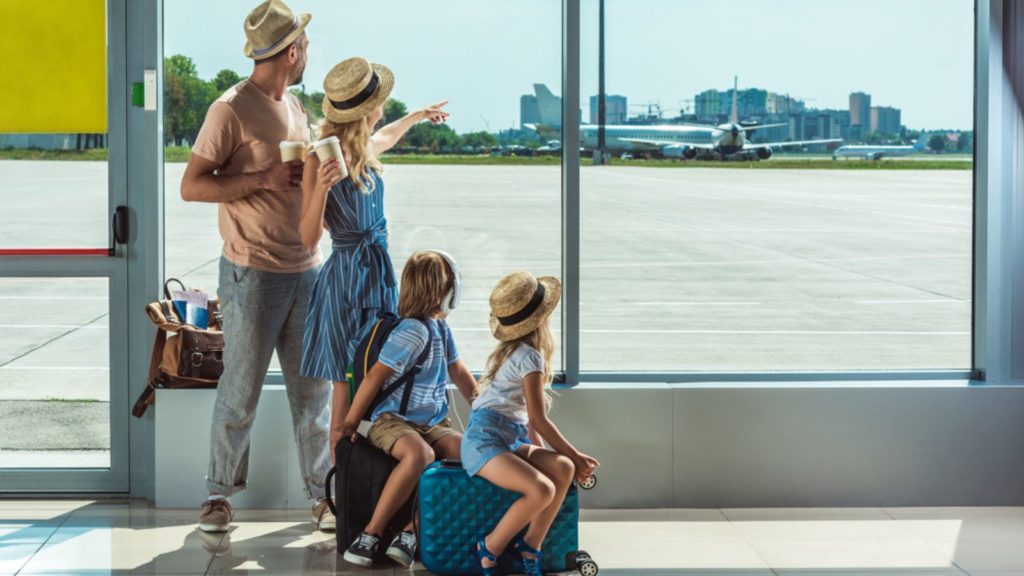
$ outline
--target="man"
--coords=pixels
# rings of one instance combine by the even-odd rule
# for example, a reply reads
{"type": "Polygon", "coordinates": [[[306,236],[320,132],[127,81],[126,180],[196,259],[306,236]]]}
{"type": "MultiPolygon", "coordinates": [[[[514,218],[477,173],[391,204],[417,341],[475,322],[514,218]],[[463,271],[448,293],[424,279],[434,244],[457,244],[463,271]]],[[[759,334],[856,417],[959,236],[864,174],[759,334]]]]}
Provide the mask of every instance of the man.
{"type": "Polygon", "coordinates": [[[210,464],[207,479],[209,498],[203,505],[198,528],[209,533],[229,530],[233,511],[228,498],[246,487],[251,430],[264,378],[275,349],[283,370],[299,454],[300,467],[308,496],[317,500],[313,508],[312,522],[321,530],[334,530],[335,520],[323,500],[325,477],[329,467],[329,383],[299,376],[305,317],[320,259],[319,250],[305,248],[299,233],[302,161],[282,162],[279,146],[282,141],[310,142],[309,128],[303,106],[286,88],[300,82],[307,60],[306,26],[312,17],[308,14],[295,15],[281,0],[265,0],[245,18],[245,55],[255,61],[251,76],[231,88],[212,104],[195,143],[182,181],[181,192],[183,200],[219,203],[219,228],[224,242],[218,287],[225,332],[224,371],[218,387],[211,428],[210,464]]]}

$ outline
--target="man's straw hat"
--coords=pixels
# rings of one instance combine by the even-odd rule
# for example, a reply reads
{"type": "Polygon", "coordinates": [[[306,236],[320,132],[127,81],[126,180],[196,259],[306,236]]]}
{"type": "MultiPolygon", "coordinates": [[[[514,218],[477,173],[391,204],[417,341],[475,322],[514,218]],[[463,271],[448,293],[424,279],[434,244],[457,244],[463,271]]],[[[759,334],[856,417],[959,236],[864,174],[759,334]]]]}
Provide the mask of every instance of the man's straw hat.
{"type": "Polygon", "coordinates": [[[347,123],[362,119],[377,107],[384,103],[390,94],[394,84],[394,76],[391,70],[383,65],[369,62],[365,58],[355,57],[343,61],[334,66],[328,73],[323,84],[325,94],[322,105],[324,115],[329,121],[337,123],[347,123]]]}
{"type": "Polygon", "coordinates": [[[561,284],[555,277],[536,278],[528,271],[519,271],[506,276],[497,284],[489,299],[491,309],[490,320],[491,331],[498,340],[507,342],[521,338],[536,330],[548,317],[558,304],[561,294],[561,284]]]}
{"type": "Polygon", "coordinates": [[[311,19],[311,15],[307,13],[295,15],[287,5],[281,0],[267,0],[252,10],[246,18],[244,28],[247,39],[244,49],[244,55],[257,61],[268,58],[280,52],[289,46],[300,36],[311,19]]]}

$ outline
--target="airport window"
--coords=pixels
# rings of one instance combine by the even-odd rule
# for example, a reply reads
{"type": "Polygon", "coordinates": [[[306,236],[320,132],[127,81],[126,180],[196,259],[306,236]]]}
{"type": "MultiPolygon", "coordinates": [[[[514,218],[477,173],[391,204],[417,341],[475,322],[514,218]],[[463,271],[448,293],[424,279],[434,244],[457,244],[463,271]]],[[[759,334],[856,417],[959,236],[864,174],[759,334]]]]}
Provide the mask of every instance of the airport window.
{"type": "MultiPolygon", "coordinates": [[[[542,94],[548,88],[557,93],[561,79],[560,45],[561,39],[561,1],[536,0],[498,3],[461,1],[445,5],[444,11],[458,15],[458,28],[439,34],[435,5],[399,0],[361,4],[320,2],[291,5],[315,13],[309,27],[309,62],[301,84],[294,87],[305,103],[311,125],[319,123],[323,79],[330,68],[344,57],[359,56],[387,65],[396,75],[388,119],[448,98],[451,117],[445,125],[419,124],[383,159],[390,254],[400,279],[404,263],[414,251],[433,248],[449,251],[461,264],[464,286],[461,306],[450,318],[461,356],[472,370],[481,370],[494,342],[488,329],[489,294],[501,276],[520,269],[561,278],[561,177],[558,162],[562,110],[542,94]],[[351,25],[355,22],[379,22],[382,16],[399,41],[381,42],[379,26],[351,25]],[[484,83],[471,70],[493,70],[484,83]]],[[[200,0],[176,0],[164,3],[165,88],[180,86],[193,89],[195,100],[165,94],[166,276],[183,278],[188,285],[216,291],[222,242],[217,232],[217,205],[182,201],[178,192],[191,144],[208,104],[222,91],[250,73],[252,63],[242,55],[241,23],[254,2],[239,0],[212,3],[200,0]]],[[[325,232],[320,248],[325,259],[330,253],[331,241],[325,232]]],[[[552,328],[560,334],[560,309],[552,315],[552,328]]]]}
{"type": "MultiPolygon", "coordinates": [[[[749,137],[744,150],[710,129],[693,139],[703,147],[693,160],[666,157],[659,171],[619,157],[628,147],[608,133],[610,167],[590,167],[591,148],[581,169],[580,354],[581,372],[766,372],[965,369],[971,367],[974,4],[969,0],[908,0],[895,4],[881,0],[795,0],[780,11],[774,4],[748,0],[729,3],[605,0],[605,71],[607,124],[617,109],[628,121],[678,125],[737,125],[749,137]],[[680,34],[695,46],[717,46],[714,58],[651,59],[640,57],[677,48],[680,34]],[[722,46],[719,22],[729,22],[730,35],[744,40],[722,46]],[[941,39],[942,56],[921,36],[941,39]],[[859,14],[857,26],[831,26],[859,14]],[[770,49],[752,54],[751,38],[770,49]],[[793,14],[811,25],[792,29],[793,14]],[[730,118],[735,86],[738,118],[730,118]],[[750,141],[777,144],[759,150],[750,141]],[[791,34],[765,34],[766,30],[789,30],[791,34]],[[920,14],[930,15],[922,32],[920,14]],[[791,141],[820,142],[789,147],[791,141]]],[[[580,94],[585,117],[595,118],[598,88],[598,2],[582,2],[580,94]]]]}

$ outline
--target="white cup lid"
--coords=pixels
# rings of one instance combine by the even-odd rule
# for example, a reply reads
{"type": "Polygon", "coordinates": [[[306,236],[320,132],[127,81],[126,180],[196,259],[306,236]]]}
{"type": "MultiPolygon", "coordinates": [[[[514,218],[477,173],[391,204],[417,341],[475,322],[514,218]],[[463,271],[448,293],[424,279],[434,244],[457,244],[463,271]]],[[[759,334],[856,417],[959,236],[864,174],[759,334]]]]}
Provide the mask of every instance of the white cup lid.
{"type": "Polygon", "coordinates": [[[330,136],[316,142],[314,145],[315,148],[318,148],[322,146],[330,144],[334,142],[340,142],[336,136],[330,136]]]}
{"type": "Polygon", "coordinates": [[[296,141],[281,141],[279,145],[280,148],[286,148],[305,147],[305,143],[296,141]]]}

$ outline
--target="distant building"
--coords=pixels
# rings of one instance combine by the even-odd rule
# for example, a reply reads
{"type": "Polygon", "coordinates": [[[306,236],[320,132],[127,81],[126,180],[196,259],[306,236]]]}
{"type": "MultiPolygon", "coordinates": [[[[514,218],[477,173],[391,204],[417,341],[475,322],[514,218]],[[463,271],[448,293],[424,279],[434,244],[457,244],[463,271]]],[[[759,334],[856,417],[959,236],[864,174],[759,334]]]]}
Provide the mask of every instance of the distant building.
{"type": "Polygon", "coordinates": [[[846,139],[849,131],[849,112],[845,110],[825,109],[809,109],[797,114],[790,115],[788,119],[789,127],[787,139],[794,141],[822,139],[846,139]]]}
{"type": "Polygon", "coordinates": [[[879,106],[870,108],[870,131],[895,136],[901,133],[901,109],[879,106]]]}
{"type": "Polygon", "coordinates": [[[849,107],[851,130],[856,138],[871,130],[871,95],[861,92],[850,93],[849,100],[849,107]]]}
{"type": "Polygon", "coordinates": [[[522,95],[520,99],[520,127],[523,128],[528,124],[537,124],[541,123],[541,116],[537,97],[533,95],[522,95]]]}
{"type": "MultiPolygon", "coordinates": [[[[625,124],[627,121],[628,111],[627,98],[620,95],[606,95],[605,99],[606,111],[606,124],[613,125],[625,124]]],[[[599,124],[598,111],[599,113],[599,97],[595,95],[590,97],[590,124],[599,124]]]]}
{"type": "Polygon", "coordinates": [[[695,96],[695,114],[698,116],[716,116],[722,113],[720,96],[718,90],[707,90],[700,93],[695,96]]]}

